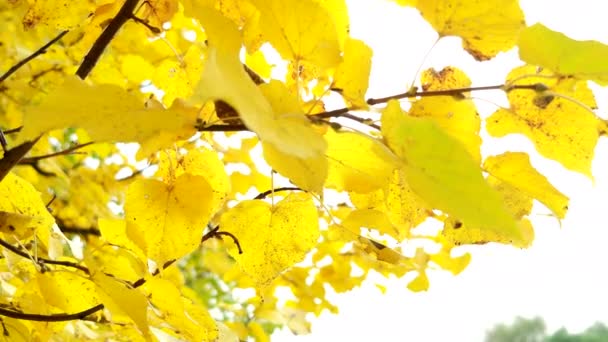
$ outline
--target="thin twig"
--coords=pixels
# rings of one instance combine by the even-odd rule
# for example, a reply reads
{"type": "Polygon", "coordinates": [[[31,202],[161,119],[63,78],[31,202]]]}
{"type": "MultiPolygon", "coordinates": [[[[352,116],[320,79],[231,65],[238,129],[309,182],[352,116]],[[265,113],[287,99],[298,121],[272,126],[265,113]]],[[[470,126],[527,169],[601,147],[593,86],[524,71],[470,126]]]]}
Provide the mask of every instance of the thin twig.
{"type": "Polygon", "coordinates": [[[21,159],[20,164],[29,164],[37,162],[37,161],[45,159],[63,155],[67,155],[78,149],[85,147],[89,145],[93,144],[93,142],[86,142],[88,143],[79,144],[64,150],[49,154],[38,156],[25,158],[21,159]]]}
{"type": "Polygon", "coordinates": [[[265,191],[259,194],[255,197],[253,198],[256,200],[264,199],[265,198],[269,195],[275,192],[286,191],[303,191],[301,188],[297,187],[279,187],[281,188],[272,189],[265,191]]]}
{"type": "Polygon", "coordinates": [[[221,240],[223,235],[224,236],[229,236],[233,241],[237,247],[239,254],[243,254],[243,250],[242,249],[239,241],[237,237],[233,234],[229,232],[221,231],[222,232],[219,231],[220,227],[221,226],[216,226],[204,235],[201,241],[201,244],[208,240],[212,238],[217,238],[221,240]]]}
{"type": "MultiPolygon", "coordinates": [[[[415,91],[415,87],[406,92],[381,98],[371,98],[366,100],[367,104],[373,105],[385,103],[391,100],[397,100],[407,98],[423,97],[442,96],[460,96],[468,92],[490,90],[502,90],[506,92],[518,89],[524,89],[538,91],[543,89],[542,84],[511,85],[504,84],[487,86],[427,91],[415,91]]],[[[345,107],[329,111],[306,115],[314,122],[319,122],[319,119],[343,117],[369,126],[376,129],[380,129],[380,126],[369,122],[369,120],[349,113],[360,108],[345,107]]],[[[205,126],[203,122],[195,127],[199,131],[215,132],[246,131],[250,130],[245,125],[239,124],[222,124],[205,126]]]]}
{"type": "Polygon", "coordinates": [[[97,39],[83,60],[76,73],[76,75],[82,79],[85,79],[94,67],[102,54],[119,30],[132,16],[135,8],[139,0],[126,0],[115,17],[111,21],[102,33],[97,39]]]}
{"type": "MultiPolygon", "coordinates": [[[[78,269],[86,273],[86,274],[90,274],[89,269],[86,267],[73,262],[57,260],[52,260],[38,257],[36,261],[42,264],[47,264],[58,265],[78,269]]],[[[0,238],[0,245],[5,248],[16,254],[25,258],[29,259],[32,257],[28,253],[0,238]]]]}
{"type": "Polygon", "coordinates": [[[67,29],[66,31],[61,32],[54,38],[36,51],[14,65],[0,77],[0,85],[4,81],[19,69],[33,59],[42,54],[44,54],[49,47],[61,39],[64,35],[68,33],[67,29]]]}

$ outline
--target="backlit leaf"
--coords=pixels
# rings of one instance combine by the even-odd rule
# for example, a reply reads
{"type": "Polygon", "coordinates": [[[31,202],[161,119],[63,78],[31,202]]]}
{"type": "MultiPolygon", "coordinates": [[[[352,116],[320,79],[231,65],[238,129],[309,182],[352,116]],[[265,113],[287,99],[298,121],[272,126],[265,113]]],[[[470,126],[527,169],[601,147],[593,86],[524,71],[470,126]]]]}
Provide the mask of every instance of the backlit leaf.
{"type": "Polygon", "coordinates": [[[285,153],[301,158],[311,158],[323,153],[326,148],[326,144],[320,135],[316,133],[301,112],[287,112],[279,111],[275,113],[271,105],[245,71],[239,59],[239,50],[241,43],[241,37],[234,24],[213,9],[207,8],[200,8],[196,13],[209,38],[209,47],[202,77],[195,93],[199,100],[204,101],[211,99],[221,99],[235,108],[246,126],[259,135],[261,141],[273,144],[275,148],[285,153]],[[301,141],[308,141],[302,145],[301,141]]]}
{"type": "Polygon", "coordinates": [[[289,1],[277,0],[252,0],[252,2],[260,12],[259,27],[248,28],[259,32],[281,55],[285,59],[291,61],[305,61],[317,66],[325,68],[335,67],[340,62],[340,46],[337,33],[336,24],[327,10],[315,1],[311,0],[293,0],[289,1]]]}
{"type": "Polygon", "coordinates": [[[606,130],[605,123],[582,106],[596,107],[593,94],[585,82],[572,79],[549,79],[543,76],[548,72],[541,72],[538,77],[532,77],[537,74],[535,66],[522,66],[511,71],[507,78],[507,83],[527,74],[525,84],[543,83],[552,92],[559,94],[568,98],[560,97],[524,89],[512,89],[508,94],[510,109],[499,109],[486,120],[486,128],[491,135],[499,137],[513,133],[521,133],[528,137],[534,144],[539,153],[560,163],[567,168],[591,176],[591,165],[595,148],[600,134],[606,130]],[[580,103],[572,102],[569,98],[576,98],[580,103]]]}
{"type": "Polygon", "coordinates": [[[168,184],[154,179],[141,179],[132,183],[127,190],[127,200],[125,208],[127,223],[128,235],[145,251],[149,258],[161,265],[166,261],[181,257],[195,249],[200,243],[204,229],[211,217],[213,190],[205,178],[185,173],[177,178],[174,183],[168,184]]]}
{"type": "Polygon", "coordinates": [[[484,162],[484,169],[493,176],[504,182],[508,183],[544,204],[559,218],[564,218],[568,207],[568,198],[556,189],[549,182],[546,177],[539,173],[531,164],[527,154],[519,152],[509,152],[496,156],[488,157],[484,162]]]}
{"type": "Polygon", "coordinates": [[[527,63],[547,68],[562,76],[573,76],[581,79],[592,80],[602,85],[608,85],[608,66],[606,62],[608,58],[608,45],[595,41],[580,41],[574,40],[559,32],[554,31],[538,23],[523,30],[519,37],[518,45],[520,58],[527,63]]]}
{"type": "Polygon", "coordinates": [[[186,128],[190,131],[190,135],[194,134],[195,116],[190,111],[155,108],[146,109],[138,96],[114,85],[90,85],[75,77],[68,77],[63,84],[54,89],[40,104],[29,109],[25,114],[22,131],[18,137],[22,140],[31,140],[41,134],[53,129],[72,127],[80,127],[85,129],[94,141],[125,142],[138,142],[142,143],[162,132],[181,132],[186,128]]]}
{"type": "Polygon", "coordinates": [[[142,334],[148,336],[150,333],[148,323],[147,314],[148,300],[140,290],[131,288],[127,285],[114,278],[101,273],[94,273],[92,277],[93,282],[97,285],[97,292],[103,303],[113,315],[127,315],[136,325],[142,334]]]}
{"type": "Polygon", "coordinates": [[[495,56],[500,52],[506,51],[513,47],[521,30],[525,27],[524,16],[517,0],[476,0],[472,1],[454,0],[396,0],[400,4],[411,5],[415,2],[415,6],[425,18],[441,36],[457,36],[463,38],[463,47],[474,57],[478,60],[486,60],[495,56]]]}
{"type": "Polygon", "coordinates": [[[403,159],[406,178],[410,187],[430,205],[455,216],[472,226],[495,231],[510,236],[515,240],[521,239],[521,235],[512,216],[506,209],[499,194],[488,185],[483,177],[480,169],[461,143],[448,135],[429,119],[412,117],[404,115],[397,101],[391,101],[383,113],[382,122],[383,135],[394,152],[403,159]]]}
{"type": "Polygon", "coordinates": [[[261,200],[243,201],[222,215],[220,225],[222,229],[235,235],[244,251],[240,255],[235,247],[230,248],[229,252],[235,259],[245,273],[254,280],[258,287],[264,287],[286,269],[303,259],[307,252],[316,245],[320,233],[316,208],[310,196],[304,193],[293,193],[273,206],[261,200]]]}
{"type": "Polygon", "coordinates": [[[48,272],[38,274],[37,279],[40,291],[43,296],[48,303],[66,312],[77,312],[85,310],[98,304],[99,300],[95,290],[94,284],[82,274],[77,274],[66,271],[59,271],[57,272],[48,272]],[[73,294],[78,292],[78,296],[73,294]]]}
{"type": "Polygon", "coordinates": [[[363,41],[355,39],[347,38],[344,50],[343,60],[337,67],[334,77],[334,82],[332,88],[337,89],[344,98],[354,106],[358,108],[367,108],[365,96],[368,86],[370,73],[371,69],[372,51],[363,41]]]}

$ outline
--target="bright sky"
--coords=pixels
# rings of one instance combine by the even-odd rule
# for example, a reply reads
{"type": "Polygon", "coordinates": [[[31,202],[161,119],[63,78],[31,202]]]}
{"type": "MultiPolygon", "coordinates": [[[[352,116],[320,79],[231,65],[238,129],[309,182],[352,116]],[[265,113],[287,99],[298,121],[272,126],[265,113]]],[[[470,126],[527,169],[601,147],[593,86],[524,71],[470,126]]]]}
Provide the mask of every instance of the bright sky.
{"type": "MultiPolygon", "coordinates": [[[[532,163],[571,199],[570,212],[560,227],[555,219],[544,215],[548,210],[539,206],[534,207],[537,214],[532,218],[536,231],[536,240],[532,248],[525,251],[495,244],[472,248],[473,260],[463,273],[455,277],[446,272],[430,272],[431,289],[427,292],[415,294],[406,289],[406,281],[395,279],[389,281],[387,293],[383,295],[371,282],[349,293],[331,296],[342,312],[338,315],[326,313],[313,320],[312,335],[295,337],[287,330],[272,336],[275,341],[350,341],[383,340],[418,341],[483,341],[485,331],[497,323],[510,322],[518,315],[529,317],[538,315],[546,319],[550,332],[564,326],[572,332],[581,331],[600,319],[608,324],[608,278],[604,273],[608,252],[608,235],[602,214],[608,201],[608,140],[602,139],[598,145],[594,167],[595,184],[584,177],[565,170],[558,164],[536,155],[532,156],[532,163]]],[[[368,1],[350,0],[351,35],[368,43],[374,50],[374,63],[368,97],[379,97],[406,91],[425,55],[436,39],[435,34],[413,9],[405,9],[383,0],[368,1]]],[[[605,23],[608,3],[602,0],[521,0],[528,24],[540,22],[575,39],[593,39],[608,44],[608,27],[605,23]]],[[[469,74],[476,86],[502,83],[507,73],[519,63],[516,52],[501,55],[493,61],[479,64],[461,50],[459,39],[451,38],[440,41],[422,67],[439,69],[448,65],[457,66],[469,74]]],[[[485,155],[500,153],[508,149],[532,152],[533,146],[522,138],[509,138],[494,141],[482,149],[485,155]]],[[[608,116],[608,88],[596,93],[602,117],[608,116]]],[[[499,93],[477,93],[478,97],[506,105],[505,96],[499,93]]],[[[484,101],[477,103],[483,116],[491,113],[496,107],[484,101]]]]}

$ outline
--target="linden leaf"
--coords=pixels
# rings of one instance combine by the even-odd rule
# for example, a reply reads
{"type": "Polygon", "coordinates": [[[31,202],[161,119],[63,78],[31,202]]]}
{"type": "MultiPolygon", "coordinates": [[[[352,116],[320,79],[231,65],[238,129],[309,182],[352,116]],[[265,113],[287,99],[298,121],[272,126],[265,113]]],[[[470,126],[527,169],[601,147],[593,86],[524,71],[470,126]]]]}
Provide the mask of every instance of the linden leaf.
{"type": "Polygon", "coordinates": [[[497,156],[493,156],[486,159],[484,163],[484,169],[493,176],[504,182],[508,183],[544,204],[559,218],[564,218],[568,207],[568,198],[556,189],[549,182],[546,177],[539,173],[530,163],[529,157],[526,153],[516,152],[508,152],[497,156]]]}
{"type": "Polygon", "coordinates": [[[310,195],[303,193],[292,193],[273,207],[269,204],[260,200],[243,201],[222,215],[220,225],[224,231],[234,234],[240,243],[243,253],[239,254],[236,248],[229,249],[230,255],[235,258],[241,269],[260,287],[265,287],[282,272],[296,263],[302,260],[309,250],[315,246],[320,235],[317,211],[310,195]]]}
{"type": "Polygon", "coordinates": [[[499,137],[512,133],[522,133],[532,141],[540,154],[557,161],[567,168],[584,174],[591,177],[591,167],[594,151],[600,134],[605,131],[605,123],[580,104],[592,108],[596,106],[592,91],[588,87],[585,81],[561,78],[557,80],[542,77],[546,72],[541,73],[538,77],[533,77],[536,73],[536,68],[532,66],[522,66],[511,71],[507,78],[507,84],[525,75],[527,83],[531,84],[542,83],[551,90],[546,94],[539,94],[534,91],[523,89],[512,89],[508,94],[511,109],[499,109],[486,120],[486,128],[491,135],[499,137]],[[569,99],[578,99],[578,103],[569,99]],[[562,96],[555,96],[551,93],[558,94],[562,96]]]}
{"type": "Polygon", "coordinates": [[[339,64],[335,72],[332,89],[339,91],[342,96],[355,107],[360,108],[368,108],[365,97],[369,82],[369,77],[371,69],[372,51],[370,47],[360,40],[348,38],[345,45],[342,63],[339,64]]]}
{"type": "Polygon", "coordinates": [[[204,177],[185,173],[177,178],[174,183],[168,184],[154,179],[140,179],[132,183],[127,190],[125,210],[126,219],[128,223],[127,230],[129,237],[144,250],[149,258],[161,265],[167,261],[184,256],[199,246],[203,232],[212,215],[212,206],[213,190],[204,177]]]}
{"type": "Polygon", "coordinates": [[[94,283],[80,275],[68,272],[48,272],[44,273],[39,273],[36,278],[42,295],[48,303],[66,312],[77,312],[85,310],[98,304],[99,300],[95,290],[94,283]]]}
{"type": "Polygon", "coordinates": [[[24,239],[36,234],[37,238],[47,247],[49,248],[51,229],[55,221],[53,217],[49,212],[41,198],[40,193],[27,181],[17,176],[11,172],[0,182],[0,229],[11,243],[15,238],[24,239]]]}
{"type": "Polygon", "coordinates": [[[492,58],[500,52],[510,50],[515,44],[519,33],[525,26],[524,16],[517,0],[477,0],[473,1],[453,0],[395,0],[404,6],[414,4],[421,14],[441,36],[457,36],[463,38],[463,47],[476,59],[481,61],[492,58]]]}
{"type": "Polygon", "coordinates": [[[559,32],[553,31],[539,23],[527,28],[520,34],[518,44],[520,59],[530,64],[538,65],[549,69],[563,76],[573,76],[581,79],[592,80],[601,85],[608,85],[608,66],[606,62],[608,58],[608,45],[595,41],[580,41],[574,40],[559,32]]]}
{"type": "Polygon", "coordinates": [[[411,281],[407,286],[407,288],[414,292],[428,291],[430,283],[427,276],[425,271],[419,271],[418,276],[411,281]]]}
{"type": "Polygon", "coordinates": [[[452,257],[449,250],[442,249],[439,253],[430,256],[430,261],[432,261],[441,267],[442,269],[450,271],[452,274],[457,275],[463,271],[471,261],[471,253],[466,253],[457,257],[452,257]]]}
{"type": "MultiPolygon", "coordinates": [[[[409,236],[411,229],[421,223],[428,217],[430,210],[429,206],[415,193],[411,189],[407,182],[404,170],[401,168],[394,171],[389,184],[383,190],[379,190],[366,194],[348,193],[352,202],[357,208],[364,209],[373,209],[386,214],[392,224],[397,230],[397,234],[391,236],[400,241],[409,236]]],[[[390,234],[389,230],[385,231],[390,234]]]]}
{"type": "Polygon", "coordinates": [[[399,166],[397,157],[381,142],[365,135],[354,132],[337,132],[329,128],[324,136],[328,144],[328,149],[326,153],[329,164],[329,172],[325,186],[341,191],[351,191],[361,193],[366,193],[388,186],[393,176],[393,171],[399,166]]]}
{"type": "Polygon", "coordinates": [[[353,210],[341,223],[341,225],[358,235],[360,234],[360,228],[364,227],[367,228],[373,228],[380,232],[397,238],[400,234],[390,221],[387,215],[382,211],[371,209],[359,209],[357,210],[353,210]]]}
{"type": "Polygon", "coordinates": [[[127,315],[137,326],[141,333],[147,336],[150,336],[147,314],[148,301],[144,294],[138,289],[130,288],[125,284],[112,277],[106,275],[98,272],[93,274],[92,279],[97,287],[97,292],[105,307],[114,315],[127,315]]]}
{"type": "MultiPolygon", "coordinates": [[[[412,116],[430,118],[441,128],[452,137],[460,141],[466,148],[469,153],[477,163],[481,161],[481,156],[480,152],[481,140],[479,133],[481,122],[474,103],[469,99],[460,99],[450,96],[438,96],[436,97],[424,97],[414,102],[408,113],[412,116]]],[[[421,76],[421,82],[425,91],[441,90],[471,87],[471,82],[466,75],[460,70],[452,67],[448,67],[438,72],[432,69],[425,71],[421,76]]]]}
{"type": "Polygon", "coordinates": [[[166,150],[161,153],[159,159],[159,168],[155,176],[162,178],[164,182],[170,183],[183,174],[186,173],[197,176],[201,176],[205,178],[213,190],[213,196],[209,199],[210,203],[211,212],[215,212],[222,207],[227,196],[230,191],[231,185],[224,164],[219,158],[218,153],[215,151],[203,148],[189,149],[185,155],[179,155],[173,150],[166,150]]]}
{"type": "Polygon", "coordinates": [[[260,12],[260,17],[255,26],[251,25],[246,28],[257,32],[276,49],[283,58],[290,61],[305,61],[322,68],[333,68],[340,62],[340,45],[336,25],[329,11],[318,3],[312,0],[252,0],[252,2],[260,12]]]}
{"type": "Polygon", "coordinates": [[[442,235],[446,240],[455,245],[478,244],[486,244],[492,242],[496,242],[506,244],[510,244],[520,248],[528,248],[532,243],[534,239],[534,230],[529,220],[524,218],[517,222],[518,229],[522,238],[515,240],[507,234],[495,231],[468,226],[459,221],[454,219],[450,219],[446,221],[443,228],[442,235]]]}
{"type": "MultiPolygon", "coordinates": [[[[208,34],[209,46],[203,73],[196,91],[199,100],[220,99],[226,102],[236,109],[245,125],[257,134],[263,142],[273,144],[275,148],[284,153],[305,159],[318,156],[324,152],[326,148],[325,142],[320,135],[316,133],[299,109],[295,112],[272,111],[276,103],[272,106],[245,71],[239,59],[239,51],[241,44],[241,37],[238,30],[232,22],[213,9],[209,8],[199,8],[195,13],[208,34]],[[306,145],[301,143],[307,141],[306,145]]],[[[267,87],[278,88],[275,82],[267,87]]]]}
{"type": "MultiPolygon", "coordinates": [[[[264,158],[272,168],[284,176],[288,178],[296,185],[303,189],[314,192],[320,193],[327,176],[328,170],[328,162],[324,155],[320,152],[305,158],[288,153],[283,152],[278,146],[270,143],[263,143],[264,158]]],[[[297,98],[290,93],[283,83],[273,80],[268,83],[260,85],[260,89],[272,105],[273,109],[276,113],[286,113],[283,119],[281,120],[286,130],[292,131],[292,139],[295,137],[300,137],[299,141],[316,142],[320,145],[326,145],[322,136],[313,130],[310,124],[304,115],[298,103],[297,98]]]]}
{"type": "Polygon", "coordinates": [[[43,133],[53,129],[72,127],[81,127],[85,129],[93,140],[97,142],[105,141],[114,142],[137,142],[144,143],[162,132],[181,132],[187,127],[191,135],[195,133],[196,113],[188,111],[157,108],[146,109],[136,94],[128,92],[118,86],[110,85],[90,85],[75,77],[68,77],[63,84],[54,89],[40,104],[27,110],[24,117],[23,128],[19,136],[22,141],[31,140],[43,133]]]}
{"type": "Polygon", "coordinates": [[[455,216],[472,226],[503,233],[517,240],[521,238],[521,233],[518,229],[512,216],[506,209],[499,194],[489,186],[483,177],[480,169],[461,143],[448,135],[429,119],[412,117],[404,115],[397,101],[390,101],[382,116],[382,133],[392,150],[404,160],[404,170],[409,186],[430,205],[455,216]]]}
{"type": "MultiPolygon", "coordinates": [[[[169,280],[157,278],[150,278],[145,282],[144,289],[148,298],[158,312],[163,321],[172,326],[184,340],[191,341],[208,341],[213,340],[214,336],[217,332],[208,326],[203,326],[186,312],[183,298],[178,288],[169,280]]],[[[214,326],[213,321],[207,313],[208,320],[212,323],[209,325],[214,326]]]]}
{"type": "Polygon", "coordinates": [[[40,24],[63,30],[67,30],[72,29],[86,22],[86,18],[94,12],[95,8],[95,2],[87,1],[55,0],[57,1],[39,0],[29,1],[31,4],[23,19],[23,24],[26,29],[30,29],[40,24]]]}

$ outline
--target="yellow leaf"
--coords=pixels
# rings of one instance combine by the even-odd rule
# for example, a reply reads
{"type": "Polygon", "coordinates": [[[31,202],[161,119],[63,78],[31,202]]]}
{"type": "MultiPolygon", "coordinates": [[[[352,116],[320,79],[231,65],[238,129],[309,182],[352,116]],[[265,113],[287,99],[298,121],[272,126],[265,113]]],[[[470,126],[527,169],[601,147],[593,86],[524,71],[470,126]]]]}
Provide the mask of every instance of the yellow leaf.
{"type": "Polygon", "coordinates": [[[195,133],[196,117],[190,111],[154,108],[146,109],[136,94],[128,92],[118,86],[110,85],[89,85],[75,77],[68,77],[63,84],[56,88],[38,105],[29,109],[25,114],[22,131],[19,136],[22,141],[31,140],[41,134],[53,129],[72,127],[80,127],[86,129],[93,141],[128,142],[145,142],[161,132],[181,132],[185,127],[190,130],[191,135],[195,133]]]}
{"type": "Polygon", "coordinates": [[[203,64],[201,60],[201,56],[202,52],[198,46],[192,45],[183,57],[178,60],[177,58],[166,59],[155,67],[152,77],[152,82],[164,91],[163,102],[168,105],[172,103],[177,98],[185,98],[192,95],[193,89],[197,84],[200,78],[203,64]]]}
{"type": "Polygon", "coordinates": [[[196,176],[203,176],[209,184],[213,191],[213,196],[209,198],[211,211],[214,212],[220,209],[223,205],[231,186],[225,167],[224,163],[220,160],[217,152],[206,148],[194,148],[188,149],[186,154],[178,155],[175,150],[166,150],[161,153],[159,159],[159,168],[155,176],[162,178],[165,183],[169,183],[173,182],[180,176],[185,173],[196,176]]]}
{"type": "Polygon", "coordinates": [[[549,182],[546,177],[539,173],[530,163],[529,157],[526,153],[516,152],[509,152],[496,156],[492,156],[487,158],[484,163],[484,169],[493,176],[511,185],[544,204],[559,218],[564,218],[568,207],[568,198],[552,186],[549,182]]]}
{"type": "Polygon", "coordinates": [[[486,244],[492,242],[496,242],[506,244],[510,244],[520,248],[526,248],[530,246],[534,239],[534,230],[529,220],[524,218],[516,222],[522,238],[515,240],[506,234],[500,232],[468,226],[457,220],[453,219],[448,219],[444,224],[442,235],[446,240],[455,245],[478,244],[486,244]]]}
{"type": "Polygon", "coordinates": [[[400,165],[397,157],[383,144],[374,138],[355,132],[338,132],[330,129],[324,134],[329,147],[326,153],[329,164],[329,174],[327,179],[326,186],[341,191],[351,191],[359,193],[367,193],[387,186],[392,179],[393,171],[400,165]]]}
{"type": "Polygon", "coordinates": [[[332,89],[337,89],[343,97],[355,107],[360,108],[368,108],[365,97],[365,95],[368,87],[372,56],[373,53],[370,47],[360,40],[348,38],[345,45],[343,57],[343,61],[338,66],[335,72],[332,89]]]}
{"type": "Polygon", "coordinates": [[[359,210],[354,210],[342,221],[342,225],[357,235],[360,234],[360,228],[364,228],[375,229],[381,233],[390,235],[390,236],[398,238],[400,234],[396,227],[395,228],[385,213],[378,210],[370,209],[357,209],[359,210]]]}
{"type": "Polygon", "coordinates": [[[72,29],[85,23],[88,16],[89,16],[95,11],[95,3],[90,1],[78,1],[76,2],[68,0],[49,1],[45,0],[32,0],[30,5],[23,19],[23,25],[26,29],[30,29],[40,24],[62,30],[72,29]]]}
{"type": "Polygon", "coordinates": [[[569,169],[591,176],[591,166],[594,152],[600,133],[605,132],[606,128],[603,122],[580,104],[593,108],[596,106],[592,92],[584,81],[561,78],[557,80],[543,77],[547,72],[540,73],[538,77],[532,77],[536,74],[536,68],[532,66],[522,66],[513,70],[507,77],[507,84],[525,75],[526,84],[542,83],[550,89],[550,93],[546,94],[524,89],[512,89],[508,94],[511,109],[499,109],[486,120],[486,128],[491,135],[499,137],[512,133],[520,133],[525,135],[534,143],[536,148],[541,155],[556,160],[569,169]],[[570,98],[578,99],[581,103],[576,103],[568,99],[551,95],[552,92],[570,98]]]}
{"type": "Polygon", "coordinates": [[[274,65],[270,65],[267,61],[262,51],[258,50],[251,54],[247,54],[245,58],[246,64],[251,69],[260,76],[264,78],[271,78],[271,71],[274,65]]]}
{"type": "Polygon", "coordinates": [[[92,279],[97,286],[97,292],[106,308],[114,315],[126,315],[135,323],[142,334],[149,336],[150,334],[147,317],[147,313],[148,301],[145,296],[140,290],[131,288],[114,278],[98,272],[93,274],[92,279]]]}
{"type": "Polygon", "coordinates": [[[471,253],[466,253],[457,257],[452,257],[449,250],[442,249],[439,253],[430,256],[430,260],[434,262],[442,268],[442,269],[450,271],[452,274],[457,275],[463,271],[467,266],[470,262],[471,258],[471,253]]]}
{"type": "Polygon", "coordinates": [[[126,219],[128,223],[127,230],[129,237],[144,250],[149,258],[155,261],[160,265],[167,261],[181,257],[195,249],[200,243],[205,228],[212,215],[212,207],[213,190],[204,177],[187,174],[180,175],[173,184],[167,184],[157,180],[149,179],[140,179],[132,183],[127,190],[125,210],[126,219]]]}
{"type": "Polygon", "coordinates": [[[411,189],[407,182],[404,170],[401,168],[394,171],[390,182],[384,189],[366,194],[349,193],[350,199],[357,208],[364,209],[373,209],[385,213],[397,231],[397,235],[391,235],[396,239],[400,241],[409,236],[410,230],[425,220],[428,216],[431,208],[415,193],[411,189]]]}
{"type": "Polygon", "coordinates": [[[574,40],[559,32],[553,31],[538,23],[523,30],[519,37],[518,46],[520,59],[530,64],[538,65],[551,70],[562,76],[574,76],[581,79],[592,80],[602,85],[608,85],[608,66],[606,62],[608,58],[608,45],[595,41],[580,41],[574,40]]]}
{"type": "Polygon", "coordinates": [[[178,10],[178,6],[179,2],[176,0],[149,0],[141,7],[144,9],[142,17],[147,19],[150,25],[155,26],[160,26],[164,23],[170,21],[173,16],[175,15],[178,10]]]}
{"type": "MultiPolygon", "coordinates": [[[[285,112],[277,110],[276,115],[272,107],[279,106],[276,102],[271,105],[244,70],[239,58],[239,51],[241,44],[241,37],[235,25],[216,11],[210,8],[199,8],[196,13],[208,36],[209,47],[202,77],[195,92],[197,99],[203,102],[210,99],[221,99],[236,109],[245,125],[257,134],[263,142],[273,144],[275,148],[284,153],[305,159],[317,156],[323,153],[326,148],[325,142],[320,135],[316,133],[299,108],[298,110],[285,112]],[[307,145],[301,142],[307,140],[307,145]]],[[[273,89],[279,89],[274,81],[269,87],[273,89]]],[[[278,93],[279,98],[283,98],[283,93],[278,93]]]]}
{"type": "MultiPolygon", "coordinates": [[[[263,143],[264,158],[272,168],[301,188],[310,191],[320,193],[327,176],[328,164],[326,157],[320,151],[305,158],[290,153],[286,153],[276,145],[268,143],[263,143]]],[[[310,124],[304,116],[296,97],[289,92],[283,83],[274,80],[269,83],[259,86],[263,93],[270,102],[275,113],[286,113],[282,123],[286,129],[291,131],[291,139],[299,137],[300,142],[304,141],[326,146],[322,136],[313,130],[310,124]]]]}
{"type": "MultiPolygon", "coordinates": [[[[525,27],[524,15],[517,0],[498,0],[474,1],[452,0],[422,0],[414,2],[416,7],[424,18],[430,23],[440,36],[457,36],[463,38],[463,47],[474,57],[478,60],[486,60],[496,56],[499,52],[506,51],[513,47],[521,30],[525,27]]],[[[414,1],[408,0],[396,0],[403,5],[413,5],[414,1]]]]}
{"type": "Polygon", "coordinates": [[[392,150],[404,160],[404,169],[407,181],[412,190],[432,206],[459,218],[469,225],[501,233],[511,237],[515,240],[521,239],[521,234],[512,216],[506,209],[499,194],[487,184],[478,166],[461,143],[448,135],[429,119],[412,117],[404,115],[397,101],[390,101],[382,117],[382,133],[392,150]]]}
{"type": "Polygon", "coordinates": [[[275,48],[284,59],[291,61],[305,61],[322,68],[333,68],[340,62],[340,46],[338,38],[336,25],[328,10],[313,0],[293,0],[289,1],[279,0],[252,0],[251,2],[260,12],[260,17],[257,23],[260,27],[247,27],[258,32],[275,48]]]}
{"type": "Polygon", "coordinates": [[[249,330],[251,334],[255,339],[256,342],[270,342],[270,337],[264,330],[260,323],[254,321],[248,324],[248,326],[249,330]]]}
{"type": "Polygon", "coordinates": [[[420,271],[417,277],[412,280],[407,286],[411,291],[416,292],[427,291],[429,287],[429,281],[425,271],[420,271]]]}
{"type": "Polygon", "coordinates": [[[254,280],[258,287],[264,287],[286,269],[301,261],[309,250],[315,246],[320,235],[318,221],[317,210],[309,194],[294,192],[273,207],[269,204],[261,200],[243,201],[222,215],[220,225],[222,229],[235,235],[243,249],[243,254],[239,254],[235,246],[228,251],[235,259],[245,274],[254,280]]]}
{"type": "Polygon", "coordinates": [[[184,302],[188,300],[182,298],[182,295],[177,287],[172,283],[166,279],[154,278],[149,278],[143,287],[150,301],[157,311],[160,318],[173,327],[181,338],[188,341],[208,341],[214,339],[209,335],[211,332],[207,330],[205,326],[201,326],[198,321],[188,315],[185,309],[184,302]]]}
{"type": "Polygon", "coordinates": [[[4,233],[9,242],[13,242],[13,235],[19,239],[24,239],[35,234],[40,241],[49,248],[51,229],[55,220],[49,212],[41,198],[40,193],[28,182],[12,173],[9,172],[6,176],[0,183],[0,231],[4,233]]]}
{"type": "MultiPolygon", "coordinates": [[[[481,140],[479,133],[481,122],[474,103],[469,99],[458,99],[452,96],[439,96],[435,97],[425,97],[415,101],[409,111],[410,115],[418,117],[426,117],[430,118],[441,128],[452,137],[460,141],[466,148],[469,153],[476,162],[481,162],[481,156],[480,152],[481,140]]],[[[421,74],[421,81],[424,91],[429,91],[471,87],[471,82],[464,72],[454,67],[447,67],[438,72],[432,69],[427,70],[421,74]]]]}
{"type": "Polygon", "coordinates": [[[143,251],[127,236],[127,222],[122,219],[106,219],[100,218],[98,221],[98,226],[102,237],[109,243],[115,246],[119,246],[128,250],[134,254],[142,260],[146,259],[143,251]]]}
{"type": "Polygon", "coordinates": [[[54,272],[38,273],[37,278],[38,284],[42,295],[48,303],[64,311],[69,313],[82,311],[97,305],[99,300],[96,294],[94,284],[82,275],[78,275],[67,271],[58,271],[54,272]]]}

